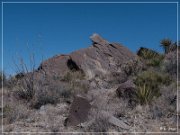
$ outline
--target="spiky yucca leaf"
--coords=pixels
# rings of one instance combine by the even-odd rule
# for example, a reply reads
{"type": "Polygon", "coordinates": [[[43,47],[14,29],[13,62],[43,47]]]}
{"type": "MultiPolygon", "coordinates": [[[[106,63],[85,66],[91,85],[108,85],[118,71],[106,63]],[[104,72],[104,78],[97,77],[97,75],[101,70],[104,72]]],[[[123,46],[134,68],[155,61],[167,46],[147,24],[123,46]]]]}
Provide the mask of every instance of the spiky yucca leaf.
{"type": "Polygon", "coordinates": [[[155,94],[151,88],[150,90],[149,86],[148,88],[146,84],[139,86],[136,92],[136,99],[141,105],[148,104],[152,101],[155,95],[155,94]]]}

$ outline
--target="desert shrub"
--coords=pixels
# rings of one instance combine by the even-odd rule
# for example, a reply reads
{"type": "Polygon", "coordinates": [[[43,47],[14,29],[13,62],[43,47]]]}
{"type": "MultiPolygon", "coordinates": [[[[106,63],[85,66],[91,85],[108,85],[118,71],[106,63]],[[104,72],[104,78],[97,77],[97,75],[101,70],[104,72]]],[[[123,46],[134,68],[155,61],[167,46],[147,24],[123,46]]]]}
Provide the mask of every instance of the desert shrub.
{"type": "Polygon", "coordinates": [[[143,64],[140,60],[141,59],[134,59],[136,60],[131,60],[126,62],[126,63],[123,64],[122,69],[127,75],[134,75],[138,73],[140,71],[144,69],[144,65],[143,64]]]}
{"type": "Polygon", "coordinates": [[[73,72],[74,71],[70,71],[65,74],[63,79],[62,80],[62,81],[71,82],[77,80],[77,79],[82,80],[85,78],[85,74],[81,71],[77,71],[73,72]]]}
{"type": "Polygon", "coordinates": [[[135,82],[135,83],[137,87],[137,95],[136,97],[138,101],[139,99],[141,104],[146,104],[146,103],[151,101],[153,98],[154,97],[159,97],[161,95],[160,90],[159,86],[160,87],[162,85],[169,85],[171,83],[171,79],[169,75],[149,70],[150,71],[145,71],[138,75],[134,82],[135,82]]]}
{"type": "Polygon", "coordinates": [[[5,105],[3,109],[3,117],[7,117],[9,112],[11,111],[11,107],[9,105],[5,105]]]}
{"type": "Polygon", "coordinates": [[[16,88],[17,89],[17,93],[16,95],[20,98],[28,100],[28,101],[32,99],[35,93],[35,87],[34,85],[37,80],[35,80],[35,70],[36,72],[35,67],[36,67],[35,60],[35,56],[33,52],[32,54],[30,54],[29,58],[29,62],[30,66],[29,67],[27,63],[26,63],[22,57],[21,56],[18,60],[18,62],[17,64],[15,60],[15,66],[17,69],[15,77],[18,81],[16,88]]]}
{"type": "Polygon", "coordinates": [[[68,83],[70,88],[72,91],[72,92],[74,95],[80,93],[87,93],[89,88],[89,84],[87,82],[86,84],[85,78],[85,74],[83,72],[79,71],[74,72],[70,71],[71,72],[67,72],[67,73],[64,77],[62,81],[64,81],[68,83]]]}
{"type": "Polygon", "coordinates": [[[24,79],[20,80],[16,87],[16,93],[19,98],[28,100],[28,101],[32,99],[35,93],[34,84],[34,80],[35,82],[34,78],[28,77],[26,78],[22,78],[24,79]]]}
{"type": "Polygon", "coordinates": [[[152,90],[145,85],[147,84],[142,85],[144,86],[138,86],[136,93],[136,98],[137,102],[141,104],[141,105],[145,104],[149,104],[153,99],[155,95],[156,97],[156,95],[155,91],[152,90]]]}
{"type": "MultiPolygon", "coordinates": [[[[153,120],[154,118],[158,118],[162,117],[164,118],[168,116],[166,115],[170,115],[167,117],[171,117],[172,118],[177,116],[174,115],[172,115],[177,113],[177,87],[175,83],[173,83],[168,86],[163,86],[160,88],[161,94],[161,96],[155,100],[154,100],[150,106],[150,112],[152,115],[153,120]]],[[[176,124],[176,120],[174,123],[176,124]]]]}
{"type": "Polygon", "coordinates": [[[13,89],[16,85],[18,81],[14,76],[9,76],[9,77],[6,82],[6,87],[9,89],[13,89]]]}
{"type": "Polygon", "coordinates": [[[108,131],[111,126],[108,120],[109,118],[109,117],[102,114],[103,113],[98,113],[97,111],[95,119],[92,124],[88,127],[89,128],[85,130],[89,131],[96,132],[108,132],[108,131]]]}
{"type": "MultiPolygon", "coordinates": [[[[178,63],[177,63],[177,53],[176,51],[169,53],[166,55],[161,67],[163,71],[168,72],[173,75],[177,75],[177,65],[178,64],[179,64],[180,64],[180,61],[178,61],[178,63]]],[[[179,57],[180,55],[180,53],[178,53],[179,57]]],[[[178,70],[180,71],[180,66],[178,70]]]]}
{"type": "Polygon", "coordinates": [[[164,58],[164,56],[162,55],[160,56],[158,56],[150,59],[146,61],[146,64],[149,66],[156,66],[157,67],[158,65],[159,67],[162,62],[164,58]]]}
{"type": "Polygon", "coordinates": [[[153,50],[146,48],[142,47],[138,50],[137,54],[138,56],[144,59],[146,64],[149,66],[159,66],[160,65],[164,58],[165,57],[161,54],[160,54],[157,52],[153,50]]]}
{"type": "Polygon", "coordinates": [[[158,57],[160,54],[157,52],[153,50],[146,48],[142,47],[138,50],[137,55],[144,59],[150,59],[156,57],[158,57]]]}
{"type": "Polygon", "coordinates": [[[145,71],[141,73],[138,75],[137,76],[135,80],[135,84],[138,85],[143,85],[145,84],[151,88],[155,88],[154,87],[162,84],[167,85],[169,85],[171,82],[171,78],[168,74],[164,73],[156,72],[158,71],[149,70],[147,71],[145,71]]]}
{"type": "Polygon", "coordinates": [[[68,82],[72,80],[72,76],[73,77],[71,72],[67,72],[62,80],[63,81],[67,81],[68,82]]]}
{"type": "Polygon", "coordinates": [[[31,107],[36,108],[34,109],[39,109],[42,105],[51,104],[56,104],[61,101],[59,100],[66,98],[64,99],[71,98],[72,94],[72,92],[69,86],[63,86],[60,84],[58,85],[54,85],[41,87],[41,88],[37,90],[32,101],[31,102],[31,107]]]}
{"type": "Polygon", "coordinates": [[[25,105],[21,104],[13,104],[11,105],[6,105],[3,109],[3,116],[5,119],[5,121],[7,124],[12,123],[20,119],[26,119],[29,115],[29,111],[27,107],[25,105]]]}

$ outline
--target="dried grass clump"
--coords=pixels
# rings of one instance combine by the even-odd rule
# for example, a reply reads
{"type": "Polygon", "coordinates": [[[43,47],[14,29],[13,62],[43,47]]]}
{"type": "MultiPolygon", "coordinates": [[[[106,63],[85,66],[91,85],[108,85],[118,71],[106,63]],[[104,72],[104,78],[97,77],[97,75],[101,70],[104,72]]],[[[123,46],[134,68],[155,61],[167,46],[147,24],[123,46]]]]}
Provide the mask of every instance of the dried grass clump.
{"type": "Polygon", "coordinates": [[[56,84],[57,85],[53,84],[52,85],[48,85],[43,87],[40,87],[37,89],[33,98],[33,100],[31,100],[31,107],[36,108],[34,109],[39,109],[42,105],[51,104],[56,104],[63,100],[64,99],[70,99],[73,95],[72,96],[72,91],[68,85],[56,84]]]}
{"type": "Polygon", "coordinates": [[[90,117],[93,117],[93,119],[91,119],[92,121],[89,126],[85,128],[85,131],[92,132],[108,132],[108,131],[111,126],[108,120],[110,118],[106,115],[104,115],[101,113],[102,112],[95,109],[91,112],[91,115],[94,115],[90,117]]]}
{"type": "Polygon", "coordinates": [[[80,93],[81,94],[85,94],[87,93],[89,89],[89,85],[87,81],[85,81],[85,74],[81,71],[77,71],[73,72],[71,71],[67,73],[62,80],[63,81],[67,82],[73,94],[76,95],[80,93]]]}
{"type": "Polygon", "coordinates": [[[5,123],[3,124],[10,124],[16,121],[21,120],[27,119],[30,113],[30,110],[23,104],[11,103],[10,105],[6,105],[3,109],[3,116],[5,120],[4,121],[5,123]]]}

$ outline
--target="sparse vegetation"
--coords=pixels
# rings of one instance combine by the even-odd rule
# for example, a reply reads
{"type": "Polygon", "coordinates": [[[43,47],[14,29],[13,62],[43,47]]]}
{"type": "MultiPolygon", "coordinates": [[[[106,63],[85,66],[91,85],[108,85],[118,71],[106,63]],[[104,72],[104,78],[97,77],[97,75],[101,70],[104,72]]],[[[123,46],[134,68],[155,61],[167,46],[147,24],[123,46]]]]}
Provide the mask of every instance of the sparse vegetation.
{"type": "Polygon", "coordinates": [[[42,105],[51,104],[56,104],[60,102],[62,98],[63,99],[67,99],[72,97],[72,92],[69,86],[67,85],[62,86],[60,85],[52,85],[50,86],[46,86],[42,87],[36,91],[35,95],[34,96],[32,101],[31,102],[31,107],[36,108],[34,109],[39,109],[42,105]]]}
{"type": "Polygon", "coordinates": [[[160,66],[160,65],[162,62],[164,58],[164,55],[161,54],[153,50],[146,48],[142,47],[138,50],[137,55],[143,59],[147,65],[147,66],[151,66],[155,67],[160,66]]]}
{"type": "Polygon", "coordinates": [[[176,42],[171,42],[173,41],[167,38],[166,38],[162,40],[161,39],[160,45],[161,43],[161,47],[163,47],[165,55],[166,54],[167,54],[174,51],[178,51],[176,50],[179,49],[179,41],[178,43],[176,42]]]}
{"type": "MultiPolygon", "coordinates": [[[[180,64],[178,60],[177,62],[177,55],[176,51],[174,52],[168,53],[165,58],[163,62],[162,61],[161,69],[165,72],[167,72],[171,74],[172,75],[176,76],[177,74],[177,66],[178,68],[177,64],[180,64]]],[[[180,55],[180,53],[177,54],[180,55]]],[[[180,69],[178,69],[179,70],[180,72],[180,69]]]]}
{"type": "Polygon", "coordinates": [[[137,102],[141,104],[142,105],[151,103],[151,102],[156,95],[156,93],[154,91],[149,88],[148,88],[146,84],[142,85],[144,86],[138,86],[136,93],[136,98],[137,102]]]}
{"type": "Polygon", "coordinates": [[[79,79],[79,80],[83,80],[85,78],[85,74],[81,71],[77,71],[73,72],[74,71],[70,71],[66,73],[66,74],[62,80],[63,81],[72,82],[79,79]]]}
{"type": "Polygon", "coordinates": [[[164,56],[162,54],[161,56],[155,57],[151,59],[147,60],[147,64],[148,66],[152,66],[155,67],[160,66],[160,65],[162,62],[164,58],[164,56]]]}
{"type": "Polygon", "coordinates": [[[169,75],[164,73],[162,74],[158,72],[149,70],[150,71],[145,71],[138,75],[136,79],[135,78],[135,83],[137,87],[136,98],[137,96],[138,101],[140,101],[140,104],[146,104],[151,102],[154,97],[159,97],[161,95],[160,90],[160,86],[163,85],[169,85],[171,83],[171,79],[169,75]]]}
{"type": "Polygon", "coordinates": [[[30,55],[30,60],[29,58],[30,62],[31,68],[29,69],[26,63],[25,63],[23,58],[20,58],[19,60],[19,64],[16,64],[17,69],[17,73],[16,77],[18,80],[18,82],[16,86],[17,92],[17,94],[20,98],[25,99],[29,101],[32,99],[35,93],[35,85],[36,79],[34,75],[35,73],[35,60],[34,55],[30,55]]]}
{"type": "Polygon", "coordinates": [[[166,73],[161,73],[156,71],[150,70],[146,71],[145,71],[141,73],[138,75],[137,76],[135,80],[135,84],[138,85],[143,85],[145,84],[149,86],[150,87],[155,88],[160,85],[164,84],[165,85],[169,85],[171,82],[171,77],[166,73]]]}
{"type": "Polygon", "coordinates": [[[5,119],[5,123],[8,124],[10,124],[16,121],[21,119],[25,119],[29,116],[29,112],[30,112],[26,106],[22,104],[19,104],[15,103],[17,104],[6,105],[3,110],[4,115],[3,113],[3,115],[5,119]]]}
{"type": "Polygon", "coordinates": [[[137,55],[144,59],[151,59],[157,57],[159,57],[160,54],[157,52],[153,50],[146,48],[142,47],[138,50],[137,55]]]}
{"type": "Polygon", "coordinates": [[[143,70],[144,66],[143,64],[142,66],[142,61],[141,63],[140,59],[134,59],[136,60],[131,60],[123,64],[122,68],[124,72],[128,75],[136,75],[139,71],[143,70]]]}
{"type": "Polygon", "coordinates": [[[85,74],[81,71],[74,71],[76,72],[69,71],[69,73],[68,71],[62,80],[63,81],[68,82],[71,90],[72,90],[72,93],[76,95],[76,94],[81,93],[87,93],[89,88],[87,87],[89,87],[87,83],[83,82],[83,81],[85,78],[85,74]]]}
{"type": "MultiPolygon", "coordinates": [[[[102,48],[96,46],[97,50],[98,58],[92,56],[87,65],[80,66],[76,64],[69,55],[65,55],[54,57],[50,63],[47,59],[36,71],[35,67],[34,58],[31,57],[31,66],[30,70],[22,59],[20,59],[20,63],[16,65],[18,70],[17,75],[6,78],[5,74],[6,86],[4,92],[4,96],[3,117],[5,127],[5,131],[28,131],[33,130],[54,132],[54,134],[59,131],[62,132],[74,131],[95,132],[107,132],[115,131],[122,132],[131,131],[135,124],[136,128],[136,131],[143,131],[157,130],[158,126],[167,123],[171,123],[173,126],[177,124],[171,120],[178,116],[175,115],[177,105],[176,104],[177,99],[175,81],[177,63],[176,56],[173,52],[177,46],[169,40],[163,40],[161,43],[164,48],[166,54],[161,54],[153,50],[146,48],[140,48],[135,59],[133,53],[128,52],[128,55],[121,59],[127,59],[121,63],[120,58],[114,60],[113,53],[109,51],[110,54],[102,55],[104,57],[108,57],[107,60],[101,57],[101,52],[98,50],[102,48]],[[88,120],[74,127],[68,127],[63,124],[69,117],[69,111],[72,106],[73,100],[76,95],[81,96],[90,104],[91,108],[87,115],[88,115],[88,120]],[[131,128],[129,129],[123,129],[119,123],[117,123],[120,121],[131,128]],[[86,76],[86,69],[91,71],[93,75],[90,79],[86,76]],[[111,117],[115,118],[111,124],[110,120],[111,117]],[[110,56],[110,63],[103,63],[104,61],[108,62],[110,56]],[[64,61],[59,64],[59,60],[63,59],[64,61]],[[155,121],[158,125],[152,125],[155,121]],[[62,70],[57,66],[61,66],[62,70]]],[[[119,48],[115,45],[111,45],[107,45],[102,47],[109,47],[113,50],[119,48]]],[[[76,120],[80,118],[73,114],[72,119],[76,120]]],[[[107,48],[103,48],[101,51],[108,50],[107,48]]],[[[89,56],[83,55],[89,58],[91,54],[87,54],[89,56]]],[[[2,80],[2,75],[1,73],[0,80],[2,80]]],[[[124,51],[122,54],[125,55],[124,51]]],[[[79,107],[77,107],[76,112],[79,107]]]]}

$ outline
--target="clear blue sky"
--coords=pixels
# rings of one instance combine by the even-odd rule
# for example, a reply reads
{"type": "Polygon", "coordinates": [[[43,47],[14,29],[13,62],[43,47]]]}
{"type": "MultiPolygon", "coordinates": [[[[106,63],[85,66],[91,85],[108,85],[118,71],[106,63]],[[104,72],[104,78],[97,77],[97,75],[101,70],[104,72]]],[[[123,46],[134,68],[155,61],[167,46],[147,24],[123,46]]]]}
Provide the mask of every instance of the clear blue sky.
{"type": "Polygon", "coordinates": [[[176,42],[177,20],[176,19],[177,13],[176,4],[4,4],[4,54],[4,68],[5,72],[10,74],[15,72],[15,66],[13,62],[13,58],[17,59],[17,55],[23,57],[27,63],[28,61],[28,54],[35,51],[36,64],[39,65],[43,55],[44,59],[54,56],[57,54],[65,54],[79,49],[88,47],[91,43],[89,36],[94,33],[97,33],[106,39],[111,42],[117,42],[121,43],[135,53],[141,45],[142,46],[154,49],[158,51],[162,51],[159,44],[160,40],[167,37],[176,42]],[[27,44],[31,50],[28,52],[27,44]]]}

